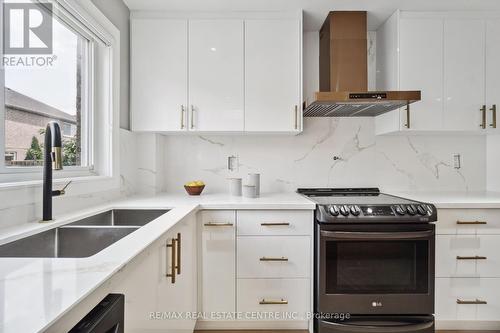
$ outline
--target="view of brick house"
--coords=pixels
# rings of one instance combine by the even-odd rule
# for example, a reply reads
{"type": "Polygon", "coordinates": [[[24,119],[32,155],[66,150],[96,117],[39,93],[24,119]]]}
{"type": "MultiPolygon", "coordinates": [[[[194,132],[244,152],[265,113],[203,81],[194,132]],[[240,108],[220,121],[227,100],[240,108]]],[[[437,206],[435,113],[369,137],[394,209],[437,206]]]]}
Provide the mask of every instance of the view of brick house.
{"type": "Polygon", "coordinates": [[[26,155],[34,136],[38,138],[41,145],[44,140],[43,131],[49,121],[56,121],[59,123],[63,137],[70,138],[74,138],[76,134],[77,130],[76,116],[67,113],[22,94],[9,88],[5,88],[5,161],[7,166],[14,166],[39,165],[41,161],[25,161],[26,155]]]}

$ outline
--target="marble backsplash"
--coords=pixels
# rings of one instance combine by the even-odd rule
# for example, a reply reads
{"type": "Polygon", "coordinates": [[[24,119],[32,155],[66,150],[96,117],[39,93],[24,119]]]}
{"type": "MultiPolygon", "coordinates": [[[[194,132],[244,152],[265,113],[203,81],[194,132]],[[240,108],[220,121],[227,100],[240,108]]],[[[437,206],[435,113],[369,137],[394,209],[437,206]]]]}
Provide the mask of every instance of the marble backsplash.
{"type": "Polygon", "coordinates": [[[427,190],[450,191],[481,191],[486,189],[486,145],[484,136],[403,136],[374,136],[374,122],[372,118],[305,118],[304,133],[296,136],[259,135],[251,136],[162,136],[164,157],[163,186],[166,191],[174,192],[183,191],[182,186],[186,181],[200,179],[207,183],[206,193],[222,192],[227,191],[227,177],[245,177],[248,173],[257,172],[262,174],[262,191],[267,192],[283,192],[294,191],[299,187],[342,187],[375,186],[387,191],[410,191],[427,190]],[[228,156],[238,156],[238,169],[232,172],[227,169],[228,156]],[[453,154],[461,154],[461,169],[455,169],[453,165],[453,154]]]}

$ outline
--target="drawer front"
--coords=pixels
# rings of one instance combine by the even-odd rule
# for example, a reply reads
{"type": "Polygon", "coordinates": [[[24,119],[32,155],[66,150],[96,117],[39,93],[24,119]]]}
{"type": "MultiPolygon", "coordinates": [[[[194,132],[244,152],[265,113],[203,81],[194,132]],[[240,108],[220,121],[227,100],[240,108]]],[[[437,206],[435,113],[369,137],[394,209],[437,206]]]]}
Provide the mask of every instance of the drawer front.
{"type": "Polygon", "coordinates": [[[313,225],[313,212],[309,210],[251,210],[239,210],[237,213],[237,235],[312,235],[313,225]]]}
{"type": "Polygon", "coordinates": [[[453,235],[458,234],[500,234],[500,209],[438,209],[438,222],[436,222],[436,230],[437,234],[449,234],[453,235]]]}
{"type": "Polygon", "coordinates": [[[251,315],[256,312],[277,313],[286,313],[295,314],[294,318],[270,318],[270,320],[305,320],[310,309],[310,279],[237,279],[237,311],[243,313],[243,319],[252,319],[250,318],[245,318],[246,314],[251,315]]]}
{"type": "Polygon", "coordinates": [[[237,278],[306,278],[310,277],[311,265],[310,255],[311,251],[310,237],[306,236],[246,236],[237,238],[237,278]]]}
{"type": "Polygon", "coordinates": [[[498,320],[500,312],[500,279],[496,278],[436,278],[436,319],[440,321],[451,320],[477,320],[481,321],[498,320]],[[488,304],[458,304],[459,300],[466,303],[477,303],[483,301],[488,304]]]}
{"type": "Polygon", "coordinates": [[[498,249],[500,242],[500,235],[438,235],[436,239],[436,277],[500,277],[500,252],[498,249]]]}

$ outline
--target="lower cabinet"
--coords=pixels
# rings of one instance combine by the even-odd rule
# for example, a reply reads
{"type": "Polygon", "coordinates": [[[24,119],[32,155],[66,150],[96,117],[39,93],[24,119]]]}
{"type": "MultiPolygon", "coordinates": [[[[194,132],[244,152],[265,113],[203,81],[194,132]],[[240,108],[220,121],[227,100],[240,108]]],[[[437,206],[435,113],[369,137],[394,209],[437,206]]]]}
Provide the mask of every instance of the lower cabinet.
{"type": "Polygon", "coordinates": [[[114,288],[114,292],[125,294],[125,322],[126,332],[140,333],[149,332],[192,332],[197,319],[187,315],[197,311],[197,285],[195,216],[191,215],[181,221],[136,258],[127,268],[129,272],[114,288]]]}
{"type": "Polygon", "coordinates": [[[500,242],[500,209],[439,209],[438,214],[436,245],[436,317],[438,329],[467,329],[471,330],[488,329],[500,329],[500,253],[498,249],[500,242]]]}
{"type": "MultiPolygon", "coordinates": [[[[441,321],[500,321],[500,278],[436,278],[436,309],[437,319],[441,321]]],[[[496,329],[500,328],[498,323],[496,329]]]]}
{"type": "Polygon", "coordinates": [[[310,279],[290,279],[282,278],[280,279],[238,279],[237,286],[237,305],[238,311],[243,313],[244,320],[306,320],[308,311],[310,311],[310,279]]]}
{"type": "Polygon", "coordinates": [[[200,261],[201,272],[199,276],[201,289],[199,298],[200,310],[205,316],[215,312],[234,313],[234,318],[205,318],[197,323],[198,329],[301,329],[308,328],[307,317],[312,308],[311,296],[313,212],[304,210],[213,210],[199,213],[199,238],[201,238],[200,261]]]}

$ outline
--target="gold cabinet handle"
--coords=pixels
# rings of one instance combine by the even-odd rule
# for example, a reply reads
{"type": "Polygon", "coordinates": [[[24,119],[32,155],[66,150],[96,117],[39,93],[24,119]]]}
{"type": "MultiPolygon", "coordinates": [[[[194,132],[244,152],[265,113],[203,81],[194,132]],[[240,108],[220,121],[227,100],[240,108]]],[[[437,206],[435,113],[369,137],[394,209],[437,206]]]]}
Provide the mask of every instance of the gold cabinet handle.
{"type": "Polygon", "coordinates": [[[456,259],[459,260],[485,260],[488,258],[485,256],[479,256],[475,255],[477,256],[457,256],[456,259]]]}
{"type": "Polygon", "coordinates": [[[181,105],[181,129],[184,129],[185,127],[184,117],[185,109],[184,105],[181,105]]]}
{"type": "Polygon", "coordinates": [[[177,250],[176,264],[175,266],[177,271],[177,275],[180,275],[181,273],[181,233],[178,233],[177,236],[176,240],[177,250]]]}
{"type": "Polygon", "coordinates": [[[261,305],[284,305],[288,304],[288,301],[283,299],[277,300],[269,300],[263,299],[258,303],[261,305]]]}
{"type": "Polygon", "coordinates": [[[480,126],[483,129],[487,128],[486,127],[486,105],[483,105],[480,109],[480,111],[482,115],[482,120],[480,126]]]}
{"type": "Polygon", "coordinates": [[[295,130],[298,130],[298,107],[299,106],[295,105],[294,110],[295,114],[294,112],[295,116],[295,130]]]}
{"type": "Polygon", "coordinates": [[[463,221],[457,220],[456,223],[458,225],[484,225],[488,223],[485,221],[463,221]]]}
{"type": "Polygon", "coordinates": [[[212,222],[208,222],[210,223],[205,223],[204,226],[211,227],[218,227],[233,226],[233,223],[226,222],[220,223],[212,222]]]}
{"type": "Polygon", "coordinates": [[[166,261],[167,266],[167,270],[166,277],[170,277],[171,279],[171,283],[174,284],[176,280],[176,257],[177,259],[176,252],[176,240],[174,237],[169,245],[168,241],[166,246],[167,250],[167,263],[166,261]],[[171,262],[170,273],[168,273],[168,264],[169,266],[168,257],[168,251],[169,247],[171,250],[171,262]]]}
{"type": "Polygon", "coordinates": [[[190,128],[193,129],[194,129],[195,125],[194,127],[194,106],[192,105],[190,105],[190,128]]]}
{"type": "Polygon", "coordinates": [[[288,226],[291,224],[287,222],[264,222],[260,224],[262,225],[260,226],[288,226]]]}
{"type": "Polygon", "coordinates": [[[288,260],[288,258],[284,257],[262,257],[258,260],[262,261],[266,261],[281,262],[287,262],[288,260]]]}
{"type": "Polygon", "coordinates": [[[491,122],[490,127],[495,128],[497,128],[496,113],[496,104],[493,104],[491,108],[489,109],[492,113],[492,124],[491,122]]]}
{"type": "Polygon", "coordinates": [[[408,130],[409,129],[411,128],[411,124],[410,109],[410,104],[411,103],[407,102],[406,109],[406,118],[407,120],[405,126],[408,130]]]}
{"type": "Polygon", "coordinates": [[[481,299],[469,300],[465,300],[457,299],[456,303],[462,305],[472,305],[477,304],[482,305],[487,304],[487,301],[479,300],[481,299]]]}

